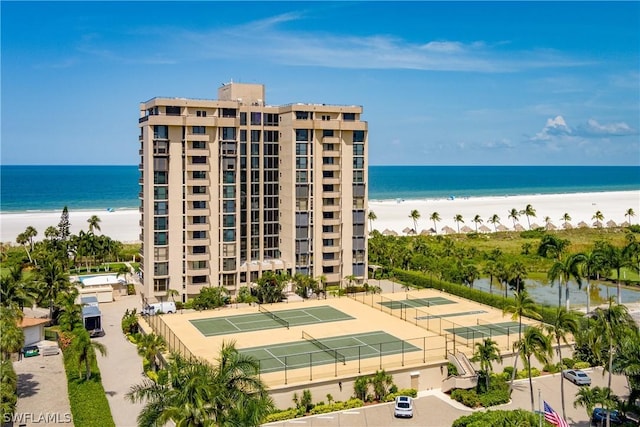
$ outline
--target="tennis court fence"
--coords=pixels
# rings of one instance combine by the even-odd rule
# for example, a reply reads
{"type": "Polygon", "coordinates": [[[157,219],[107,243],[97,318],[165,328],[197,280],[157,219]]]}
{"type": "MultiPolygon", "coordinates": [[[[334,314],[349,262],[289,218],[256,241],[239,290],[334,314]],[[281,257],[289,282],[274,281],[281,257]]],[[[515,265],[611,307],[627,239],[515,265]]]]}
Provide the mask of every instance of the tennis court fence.
{"type": "Polygon", "coordinates": [[[336,349],[333,349],[314,338],[309,334],[302,330],[302,338],[310,342],[330,355],[337,361],[341,362],[346,365],[346,357],[338,352],[336,349]]]}

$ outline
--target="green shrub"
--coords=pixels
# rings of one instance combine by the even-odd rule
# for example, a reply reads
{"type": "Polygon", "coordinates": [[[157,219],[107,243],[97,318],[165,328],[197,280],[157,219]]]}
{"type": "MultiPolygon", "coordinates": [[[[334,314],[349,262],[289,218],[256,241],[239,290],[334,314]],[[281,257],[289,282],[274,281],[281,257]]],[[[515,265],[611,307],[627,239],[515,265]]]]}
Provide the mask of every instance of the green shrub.
{"type": "Polygon", "coordinates": [[[298,417],[298,410],[294,408],[292,408],[281,411],[274,412],[268,415],[265,420],[266,423],[281,421],[292,419],[298,417]]]}
{"type": "MultiPolygon", "coordinates": [[[[508,366],[503,369],[502,378],[506,380],[510,380],[513,374],[513,368],[512,366],[508,366]]],[[[517,375],[517,370],[516,373],[517,375]]]]}
{"type": "Polygon", "coordinates": [[[510,399],[510,394],[508,388],[505,390],[492,390],[480,395],[479,398],[480,404],[484,407],[488,407],[508,403],[510,399]]]}
{"type": "Polygon", "coordinates": [[[578,361],[580,362],[576,362],[573,366],[574,369],[585,369],[590,367],[591,365],[590,366],[589,362],[586,362],[578,361]]]}
{"type": "Polygon", "coordinates": [[[571,358],[562,358],[562,364],[568,368],[571,369],[574,367],[575,361],[571,358]]]}
{"type": "MultiPolygon", "coordinates": [[[[541,418],[538,415],[528,411],[519,409],[509,411],[505,410],[501,410],[481,412],[476,412],[471,415],[461,417],[453,422],[452,427],[471,427],[494,426],[508,426],[531,427],[538,427],[541,418]]],[[[552,426],[548,422],[542,420],[544,427],[552,426]]]]}
{"type": "Polygon", "coordinates": [[[448,376],[453,376],[458,375],[458,371],[456,366],[454,364],[450,363],[448,363],[447,366],[447,370],[448,376]]]}
{"type": "Polygon", "coordinates": [[[544,371],[551,373],[557,373],[561,371],[563,369],[562,368],[560,364],[561,363],[553,364],[548,363],[544,365],[543,370],[544,371]]]}
{"type": "Polygon", "coordinates": [[[459,389],[455,389],[451,394],[451,398],[459,402],[468,407],[473,408],[480,406],[480,400],[475,390],[473,389],[469,390],[459,389]]]}
{"type": "MultiPolygon", "coordinates": [[[[529,370],[525,368],[526,369],[521,370],[516,373],[516,379],[524,379],[529,377],[529,370]]],[[[531,378],[540,376],[540,372],[537,368],[533,367],[535,368],[531,368],[531,378]]]]}
{"type": "Polygon", "coordinates": [[[135,285],[131,283],[127,284],[127,295],[135,295],[136,293],[135,289],[135,285]]]}
{"type": "Polygon", "coordinates": [[[401,389],[390,393],[386,396],[384,400],[385,402],[389,402],[394,401],[397,396],[409,396],[415,398],[417,397],[417,390],[413,389],[401,389]]]}
{"type": "Polygon", "coordinates": [[[181,301],[175,301],[176,309],[177,310],[182,310],[184,307],[184,303],[181,301]]]}

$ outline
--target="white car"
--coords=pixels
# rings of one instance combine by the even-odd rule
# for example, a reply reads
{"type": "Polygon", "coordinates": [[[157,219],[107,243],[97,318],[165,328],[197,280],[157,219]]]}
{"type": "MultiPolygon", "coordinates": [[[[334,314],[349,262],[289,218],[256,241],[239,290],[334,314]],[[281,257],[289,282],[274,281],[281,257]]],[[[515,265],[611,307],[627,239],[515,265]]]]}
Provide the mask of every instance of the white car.
{"type": "Polygon", "coordinates": [[[582,371],[569,369],[571,370],[565,370],[561,373],[566,379],[572,382],[577,385],[587,385],[587,386],[591,385],[591,378],[585,373],[582,371]]]}
{"type": "Polygon", "coordinates": [[[412,398],[408,396],[399,396],[395,398],[394,417],[405,417],[409,418],[413,417],[413,409],[412,398]]]}

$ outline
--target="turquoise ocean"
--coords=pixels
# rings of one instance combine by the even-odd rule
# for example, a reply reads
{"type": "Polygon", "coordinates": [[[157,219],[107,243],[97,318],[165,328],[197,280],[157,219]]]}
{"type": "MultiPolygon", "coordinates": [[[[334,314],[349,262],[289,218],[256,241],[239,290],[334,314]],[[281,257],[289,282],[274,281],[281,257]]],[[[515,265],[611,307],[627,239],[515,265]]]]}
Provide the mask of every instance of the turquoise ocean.
{"type": "MultiPolygon", "coordinates": [[[[369,200],[382,200],[493,196],[640,190],[640,168],[632,166],[369,166],[369,200]]],[[[66,205],[74,210],[138,209],[139,173],[137,166],[36,166],[2,165],[0,169],[0,212],[59,211],[66,205]]]]}

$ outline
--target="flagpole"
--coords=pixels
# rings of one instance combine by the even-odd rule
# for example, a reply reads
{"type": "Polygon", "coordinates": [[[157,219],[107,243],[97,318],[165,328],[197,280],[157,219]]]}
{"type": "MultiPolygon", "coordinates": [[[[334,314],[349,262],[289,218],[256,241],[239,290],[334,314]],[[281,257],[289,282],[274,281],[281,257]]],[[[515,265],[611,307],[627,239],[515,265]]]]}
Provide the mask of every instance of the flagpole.
{"type": "Polygon", "coordinates": [[[538,392],[539,402],[539,426],[542,427],[542,417],[543,413],[541,407],[541,390],[539,387],[538,392]]]}

